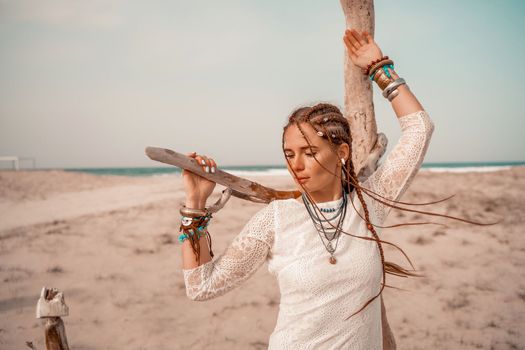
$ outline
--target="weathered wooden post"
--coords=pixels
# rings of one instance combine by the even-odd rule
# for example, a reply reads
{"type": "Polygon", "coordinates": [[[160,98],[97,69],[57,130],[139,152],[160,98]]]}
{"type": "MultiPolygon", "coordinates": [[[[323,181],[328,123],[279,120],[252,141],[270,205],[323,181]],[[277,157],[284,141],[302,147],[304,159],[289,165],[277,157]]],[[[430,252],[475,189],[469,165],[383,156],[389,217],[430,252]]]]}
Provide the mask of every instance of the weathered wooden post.
{"type": "Polygon", "coordinates": [[[36,318],[45,319],[45,341],[47,350],[69,350],[64,324],[61,318],[63,316],[68,316],[69,312],[68,306],[65,303],[63,293],[55,288],[51,288],[43,287],[40,297],[37,304],[36,313],[36,318]]]}
{"type": "MultiPolygon", "coordinates": [[[[349,122],[353,141],[353,152],[352,159],[359,178],[363,181],[376,170],[379,159],[385,152],[387,145],[387,139],[385,135],[377,132],[377,127],[374,110],[372,84],[368,77],[363,75],[360,68],[354,65],[345,51],[344,72],[345,90],[344,113],[349,122]]],[[[373,0],[340,0],[346,23],[346,28],[354,28],[360,31],[367,30],[373,38],[374,35],[375,19],[373,0]]]]}
{"type": "MultiPolygon", "coordinates": [[[[385,153],[388,141],[383,133],[377,133],[377,127],[374,110],[372,84],[368,77],[363,75],[360,68],[354,65],[345,51],[344,75],[345,85],[345,115],[349,122],[353,141],[352,147],[353,151],[352,159],[359,179],[363,181],[377,169],[379,159],[385,153]]],[[[374,4],[373,0],[340,0],[346,23],[346,28],[354,28],[359,31],[367,30],[374,38],[375,20],[374,4]]],[[[387,319],[385,306],[381,295],[383,343],[383,349],[394,350],[396,346],[395,340],[387,319]]]]}

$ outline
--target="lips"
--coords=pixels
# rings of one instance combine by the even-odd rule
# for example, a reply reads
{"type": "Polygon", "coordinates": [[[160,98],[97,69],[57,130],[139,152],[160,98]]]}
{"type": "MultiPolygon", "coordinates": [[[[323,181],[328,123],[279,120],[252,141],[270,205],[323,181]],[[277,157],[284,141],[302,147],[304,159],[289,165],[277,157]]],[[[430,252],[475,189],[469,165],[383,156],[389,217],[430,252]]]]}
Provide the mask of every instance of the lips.
{"type": "Polygon", "coordinates": [[[298,182],[302,183],[304,182],[308,179],[310,178],[307,177],[301,177],[297,178],[298,180],[298,182]]]}

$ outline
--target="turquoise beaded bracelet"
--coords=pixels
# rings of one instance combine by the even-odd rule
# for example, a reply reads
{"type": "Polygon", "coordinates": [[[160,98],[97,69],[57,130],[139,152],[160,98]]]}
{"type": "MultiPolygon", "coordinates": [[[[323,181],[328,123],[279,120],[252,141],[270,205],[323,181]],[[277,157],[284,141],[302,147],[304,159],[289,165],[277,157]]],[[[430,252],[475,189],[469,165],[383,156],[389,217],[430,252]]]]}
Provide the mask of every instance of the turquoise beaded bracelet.
{"type": "MultiPolygon", "coordinates": [[[[182,242],[183,244],[184,240],[189,239],[189,237],[186,233],[182,233],[184,234],[179,235],[178,239],[181,244],[182,242]]],[[[202,230],[198,230],[197,234],[197,238],[201,239],[200,238],[204,235],[204,232],[202,230]]],[[[192,236],[195,234],[193,230],[191,230],[190,233],[191,237],[192,236]]],[[[200,226],[199,229],[201,228],[200,226]]]]}
{"type": "MultiPolygon", "coordinates": [[[[203,225],[197,227],[197,238],[199,239],[205,234],[205,230],[207,227],[211,218],[211,214],[209,214],[205,216],[205,220],[203,225]]],[[[191,221],[198,219],[202,219],[202,217],[190,217],[182,216],[182,220],[183,226],[187,226],[191,224],[191,221]]],[[[189,237],[186,233],[182,233],[184,234],[179,235],[178,239],[181,244],[185,239],[189,239],[189,237]]],[[[195,233],[195,231],[193,230],[189,230],[189,232],[192,237],[195,233]]]]}
{"type": "MultiPolygon", "coordinates": [[[[390,69],[394,70],[394,65],[392,64],[387,64],[389,65],[384,65],[379,69],[383,69],[388,78],[391,78],[390,71],[389,73],[388,68],[392,68],[390,69]]],[[[374,79],[374,77],[378,70],[377,70],[370,76],[370,80],[373,81],[374,79]]]]}

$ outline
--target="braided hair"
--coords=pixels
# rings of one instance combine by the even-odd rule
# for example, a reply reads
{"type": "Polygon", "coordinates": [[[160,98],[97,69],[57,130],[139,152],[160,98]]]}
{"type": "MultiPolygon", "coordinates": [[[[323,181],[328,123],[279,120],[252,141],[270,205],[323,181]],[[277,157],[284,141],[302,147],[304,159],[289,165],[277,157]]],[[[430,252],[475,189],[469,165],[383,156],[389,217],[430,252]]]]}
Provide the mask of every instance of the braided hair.
{"type": "MultiPolygon", "coordinates": [[[[312,145],[300,125],[305,123],[313,128],[319,136],[328,141],[333,152],[337,153],[337,147],[344,143],[348,144],[350,151],[349,159],[342,165],[344,176],[337,174],[332,175],[341,178],[342,187],[347,195],[355,191],[364,211],[364,219],[355,207],[353,201],[351,202],[356,212],[366,223],[366,227],[371,233],[373,237],[355,235],[341,230],[341,233],[366,240],[376,240],[383,268],[382,281],[380,291],[359,309],[350,315],[347,319],[353,316],[361,311],[382,293],[384,287],[399,289],[395,287],[386,285],[386,273],[402,277],[423,277],[424,275],[417,273],[412,263],[403,250],[393,243],[381,240],[376,231],[375,227],[385,228],[398,226],[428,224],[433,222],[410,223],[387,226],[379,226],[372,223],[370,219],[370,213],[363,197],[363,193],[383,204],[397,209],[431,215],[445,217],[477,225],[492,225],[473,222],[469,220],[441,214],[416,210],[397,206],[387,202],[409,205],[427,205],[441,202],[449,199],[453,196],[438,201],[425,203],[409,203],[392,200],[384,197],[367,188],[360,186],[352,159],[352,141],[349,123],[337,106],[327,103],[319,103],[313,106],[305,106],[295,109],[288,118],[287,124],[283,127],[282,142],[282,148],[284,154],[284,136],[287,129],[292,125],[296,126],[306,140],[313,154],[312,145]],[[385,260],[382,243],[389,244],[400,250],[412,267],[412,270],[406,269],[397,264],[385,260]]],[[[305,194],[317,210],[324,216],[313,200],[311,194],[302,186],[305,194]]],[[[327,169],[314,155],[314,159],[325,170],[331,173],[331,170],[327,169]]],[[[290,169],[297,176],[287,157],[285,157],[290,169]]]]}

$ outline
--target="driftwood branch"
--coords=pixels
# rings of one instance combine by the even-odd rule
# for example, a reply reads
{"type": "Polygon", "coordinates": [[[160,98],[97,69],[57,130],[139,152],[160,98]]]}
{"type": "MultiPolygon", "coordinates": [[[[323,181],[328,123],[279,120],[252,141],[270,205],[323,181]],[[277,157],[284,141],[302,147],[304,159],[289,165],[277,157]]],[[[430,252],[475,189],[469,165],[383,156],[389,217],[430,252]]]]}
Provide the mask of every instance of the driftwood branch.
{"type": "MultiPolygon", "coordinates": [[[[374,110],[372,84],[368,77],[363,74],[360,68],[354,65],[345,50],[344,57],[345,107],[345,115],[350,125],[353,151],[352,160],[358,177],[362,181],[377,169],[377,162],[386,149],[387,139],[384,134],[377,134],[377,127],[374,110]]],[[[361,31],[366,29],[374,38],[375,20],[374,5],[373,0],[340,0],[346,23],[347,28],[351,27],[361,31]]]]}
{"type": "Polygon", "coordinates": [[[215,173],[207,173],[202,170],[202,166],[198,164],[196,160],[185,155],[165,148],[147,147],[145,152],[150,159],[167,164],[173,165],[199,175],[209,180],[231,189],[231,195],[248,200],[261,203],[268,203],[277,199],[282,199],[297,198],[302,194],[298,191],[282,191],[269,188],[255,182],[239,177],[217,168],[215,173]]]}

